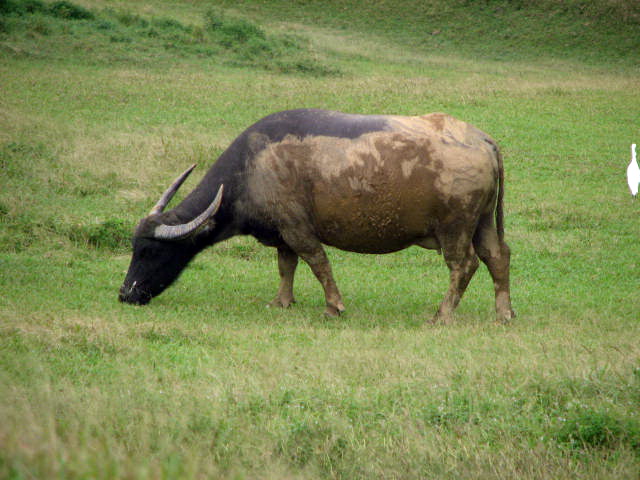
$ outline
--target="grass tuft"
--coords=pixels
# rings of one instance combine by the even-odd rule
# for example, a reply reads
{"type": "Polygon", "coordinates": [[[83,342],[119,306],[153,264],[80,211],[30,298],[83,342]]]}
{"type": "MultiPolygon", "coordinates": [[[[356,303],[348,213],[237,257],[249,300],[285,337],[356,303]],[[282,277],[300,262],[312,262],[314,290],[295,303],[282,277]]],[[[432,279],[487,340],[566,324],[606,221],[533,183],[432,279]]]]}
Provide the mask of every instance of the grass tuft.
{"type": "Polygon", "coordinates": [[[73,225],[67,228],[66,234],[74,243],[110,252],[126,252],[130,245],[130,237],[133,229],[131,224],[119,219],[110,219],[102,222],[85,225],[73,225]]]}
{"type": "Polygon", "coordinates": [[[555,434],[556,441],[562,445],[567,446],[570,450],[580,452],[596,449],[612,452],[618,448],[625,447],[631,449],[640,457],[640,423],[636,420],[622,420],[604,411],[587,409],[569,414],[568,418],[563,420],[562,425],[555,434]]]}
{"type": "Polygon", "coordinates": [[[228,48],[237,47],[242,44],[260,42],[266,47],[266,42],[267,36],[263,29],[251,22],[245,19],[236,17],[231,17],[220,10],[216,9],[210,9],[205,16],[205,28],[217,37],[217,41],[228,48]]]}
{"type": "Polygon", "coordinates": [[[210,9],[205,16],[205,28],[212,36],[213,40],[235,54],[235,59],[230,62],[236,65],[252,65],[268,69],[272,69],[285,73],[299,73],[317,76],[334,75],[341,72],[336,68],[328,66],[320,62],[311,55],[309,42],[301,37],[288,34],[282,35],[268,34],[256,24],[244,18],[232,16],[219,9],[210,9]]]}

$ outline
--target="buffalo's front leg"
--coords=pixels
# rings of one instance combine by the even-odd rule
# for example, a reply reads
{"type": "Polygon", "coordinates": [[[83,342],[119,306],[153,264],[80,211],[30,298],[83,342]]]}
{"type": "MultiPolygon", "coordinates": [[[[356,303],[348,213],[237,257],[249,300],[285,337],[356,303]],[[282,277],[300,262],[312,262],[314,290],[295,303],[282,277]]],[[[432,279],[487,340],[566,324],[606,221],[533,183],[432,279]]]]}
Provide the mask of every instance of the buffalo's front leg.
{"type": "Polygon", "coordinates": [[[293,288],[294,276],[298,262],[298,255],[286,245],[278,248],[278,267],[280,278],[280,284],[278,292],[275,298],[269,306],[286,308],[295,302],[293,294],[293,288]]]}
{"type": "Polygon", "coordinates": [[[319,246],[319,248],[311,253],[298,253],[306,263],[308,263],[314,274],[321,284],[324,290],[326,303],[325,314],[331,316],[337,316],[346,311],[339,291],[333,277],[331,267],[323,247],[319,246]]]}
{"type": "Polygon", "coordinates": [[[324,291],[326,303],[325,314],[331,316],[337,316],[345,310],[340,293],[334,280],[330,264],[322,245],[312,232],[304,228],[299,223],[289,228],[282,229],[281,234],[286,244],[300,257],[309,265],[312,271],[322,286],[324,291]]]}

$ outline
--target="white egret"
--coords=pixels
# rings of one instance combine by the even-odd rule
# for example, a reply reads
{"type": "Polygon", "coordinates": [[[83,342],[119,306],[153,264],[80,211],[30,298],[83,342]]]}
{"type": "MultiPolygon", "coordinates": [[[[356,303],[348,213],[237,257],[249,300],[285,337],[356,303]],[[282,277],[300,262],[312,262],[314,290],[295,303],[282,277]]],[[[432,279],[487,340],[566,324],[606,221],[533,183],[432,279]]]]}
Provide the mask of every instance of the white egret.
{"type": "Polygon", "coordinates": [[[627,175],[628,183],[632,196],[635,198],[638,192],[638,188],[640,183],[640,168],[636,160],[636,144],[631,144],[631,160],[628,166],[627,171],[627,175]]]}

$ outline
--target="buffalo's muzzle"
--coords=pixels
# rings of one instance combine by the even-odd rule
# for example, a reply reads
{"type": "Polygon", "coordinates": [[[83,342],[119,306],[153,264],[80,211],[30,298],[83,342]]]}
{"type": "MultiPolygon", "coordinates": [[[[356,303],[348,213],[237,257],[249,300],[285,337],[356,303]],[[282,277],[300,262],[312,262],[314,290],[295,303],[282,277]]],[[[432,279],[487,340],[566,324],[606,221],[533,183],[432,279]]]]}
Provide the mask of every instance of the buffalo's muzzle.
{"type": "Polygon", "coordinates": [[[139,289],[136,285],[137,282],[135,282],[130,286],[122,285],[119,292],[119,301],[125,303],[137,305],[145,305],[149,303],[152,297],[150,294],[139,289]]]}

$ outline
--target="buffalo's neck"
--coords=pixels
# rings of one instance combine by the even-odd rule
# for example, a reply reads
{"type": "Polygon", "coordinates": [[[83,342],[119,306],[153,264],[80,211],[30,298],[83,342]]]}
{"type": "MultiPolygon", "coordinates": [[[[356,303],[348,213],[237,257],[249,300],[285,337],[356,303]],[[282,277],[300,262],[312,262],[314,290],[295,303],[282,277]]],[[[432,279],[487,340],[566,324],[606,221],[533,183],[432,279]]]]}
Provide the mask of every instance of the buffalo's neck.
{"type": "Polygon", "coordinates": [[[194,190],[187,195],[175,208],[165,213],[164,221],[168,224],[173,225],[188,223],[194,219],[208,208],[213,201],[221,185],[224,185],[222,199],[220,207],[211,220],[193,237],[192,241],[202,248],[226,239],[236,234],[233,214],[237,193],[231,180],[216,169],[214,164],[194,190]]]}

